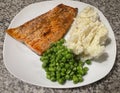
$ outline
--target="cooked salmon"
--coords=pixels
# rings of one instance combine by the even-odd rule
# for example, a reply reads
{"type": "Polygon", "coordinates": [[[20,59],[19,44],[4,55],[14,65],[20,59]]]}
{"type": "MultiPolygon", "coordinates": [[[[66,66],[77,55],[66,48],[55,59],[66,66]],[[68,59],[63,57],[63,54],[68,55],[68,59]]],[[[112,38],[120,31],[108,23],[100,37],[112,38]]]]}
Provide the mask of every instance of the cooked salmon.
{"type": "Polygon", "coordinates": [[[41,55],[49,48],[51,43],[58,41],[60,39],[66,34],[75,18],[77,14],[77,8],[75,8],[62,4],[60,4],[54,8],[46,13],[43,14],[29,21],[18,27],[9,29],[6,32],[11,36],[17,40],[18,40],[24,43],[28,46],[35,52],[40,55],[41,55]]]}

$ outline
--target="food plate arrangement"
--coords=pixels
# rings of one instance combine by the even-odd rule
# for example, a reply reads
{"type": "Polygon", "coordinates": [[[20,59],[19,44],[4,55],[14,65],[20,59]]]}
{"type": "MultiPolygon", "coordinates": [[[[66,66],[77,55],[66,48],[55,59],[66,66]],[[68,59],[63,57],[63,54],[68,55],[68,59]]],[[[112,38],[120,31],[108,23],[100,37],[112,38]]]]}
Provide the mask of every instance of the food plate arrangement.
{"type": "Polygon", "coordinates": [[[89,6],[94,8],[98,13],[102,22],[104,23],[108,30],[109,43],[106,47],[105,52],[98,60],[92,60],[92,65],[88,66],[89,68],[88,74],[84,76],[84,81],[80,83],[75,84],[71,81],[67,81],[64,85],[61,85],[56,82],[52,82],[46,78],[46,75],[44,70],[42,67],[42,62],[40,62],[40,56],[36,54],[23,44],[17,41],[11,37],[7,34],[6,34],[4,43],[3,56],[5,65],[9,72],[15,76],[16,77],[28,83],[40,86],[54,88],[69,88],[78,87],[90,84],[99,80],[106,76],[109,73],[113,66],[115,61],[116,53],[116,43],[113,30],[112,29],[109,23],[105,17],[102,12],[93,6],[81,2],[75,1],[59,0],[55,0],[53,1],[48,1],[32,4],[26,7],[17,14],[13,19],[9,27],[10,28],[16,27],[48,11],[53,8],[59,4],[63,3],[63,4],[76,8],[78,8],[78,13],[82,11],[85,7],[89,6]]]}

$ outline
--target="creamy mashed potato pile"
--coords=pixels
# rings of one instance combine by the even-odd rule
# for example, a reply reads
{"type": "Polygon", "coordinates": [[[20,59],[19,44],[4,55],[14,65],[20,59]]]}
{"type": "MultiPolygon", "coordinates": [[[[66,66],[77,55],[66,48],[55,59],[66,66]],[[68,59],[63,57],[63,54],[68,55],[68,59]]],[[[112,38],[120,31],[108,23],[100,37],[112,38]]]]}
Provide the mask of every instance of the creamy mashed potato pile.
{"type": "Polygon", "coordinates": [[[69,36],[66,41],[65,45],[75,53],[76,55],[80,55],[84,60],[89,59],[96,58],[94,57],[99,57],[104,51],[105,47],[104,45],[107,38],[108,33],[107,29],[103,23],[99,20],[99,17],[97,13],[94,9],[94,8],[91,7],[87,7],[79,14],[78,15],[70,30],[69,36]]]}

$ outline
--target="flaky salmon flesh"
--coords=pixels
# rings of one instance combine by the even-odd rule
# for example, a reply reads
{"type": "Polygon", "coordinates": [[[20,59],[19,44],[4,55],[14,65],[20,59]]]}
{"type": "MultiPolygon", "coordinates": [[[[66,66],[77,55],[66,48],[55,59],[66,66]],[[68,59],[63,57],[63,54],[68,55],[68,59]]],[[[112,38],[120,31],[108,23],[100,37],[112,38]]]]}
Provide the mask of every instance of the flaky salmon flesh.
{"type": "Polygon", "coordinates": [[[51,43],[53,43],[59,40],[66,34],[74,20],[75,16],[76,17],[78,10],[79,9],[75,8],[62,4],[60,4],[54,8],[46,13],[43,14],[27,22],[20,26],[15,28],[11,28],[5,31],[8,33],[8,34],[17,40],[24,43],[31,49],[36,53],[39,55],[41,55],[49,48],[51,43]]]}

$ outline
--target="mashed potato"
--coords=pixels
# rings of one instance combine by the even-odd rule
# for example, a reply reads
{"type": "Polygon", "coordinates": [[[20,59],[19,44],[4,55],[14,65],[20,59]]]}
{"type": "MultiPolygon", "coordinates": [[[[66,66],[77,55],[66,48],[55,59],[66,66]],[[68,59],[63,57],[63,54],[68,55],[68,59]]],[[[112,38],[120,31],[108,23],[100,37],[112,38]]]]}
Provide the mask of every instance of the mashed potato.
{"type": "Polygon", "coordinates": [[[91,59],[95,57],[99,57],[104,51],[105,47],[104,44],[107,38],[108,31],[107,30],[105,26],[99,19],[99,17],[97,13],[94,9],[95,8],[90,7],[86,7],[76,18],[75,21],[72,26],[70,30],[69,37],[70,38],[67,38],[65,45],[70,49],[77,55],[79,55],[83,58],[82,59],[86,60],[87,59],[91,59]]]}

